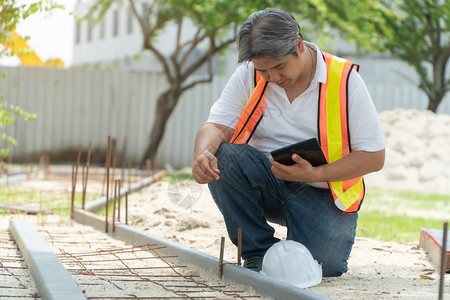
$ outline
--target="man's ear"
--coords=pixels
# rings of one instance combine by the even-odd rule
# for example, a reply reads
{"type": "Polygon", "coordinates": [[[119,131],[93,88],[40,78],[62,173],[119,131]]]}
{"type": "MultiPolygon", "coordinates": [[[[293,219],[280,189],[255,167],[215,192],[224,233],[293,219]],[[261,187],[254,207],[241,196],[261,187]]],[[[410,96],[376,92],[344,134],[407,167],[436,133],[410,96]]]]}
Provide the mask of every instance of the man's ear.
{"type": "Polygon", "coordinates": [[[302,39],[299,35],[298,40],[298,47],[297,45],[298,53],[299,55],[303,53],[304,49],[304,44],[302,39]]]}

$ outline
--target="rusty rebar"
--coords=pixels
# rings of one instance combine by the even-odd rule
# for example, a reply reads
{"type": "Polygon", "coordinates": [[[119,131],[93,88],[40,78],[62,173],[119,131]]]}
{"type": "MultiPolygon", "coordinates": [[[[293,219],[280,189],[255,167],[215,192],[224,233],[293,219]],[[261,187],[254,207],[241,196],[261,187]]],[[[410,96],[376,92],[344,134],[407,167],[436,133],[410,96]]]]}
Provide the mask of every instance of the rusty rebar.
{"type": "Polygon", "coordinates": [[[440,273],[439,291],[438,298],[439,300],[443,300],[444,286],[444,278],[446,270],[446,266],[447,258],[446,260],[447,253],[446,249],[447,243],[448,221],[444,222],[443,231],[443,236],[441,252],[440,273]]]}
{"type": "Polygon", "coordinates": [[[70,210],[71,214],[71,218],[73,218],[74,204],[74,194],[75,176],[75,164],[72,164],[71,183],[72,190],[71,201],[71,205],[70,210]]]}
{"type": "Polygon", "coordinates": [[[128,190],[125,194],[125,224],[128,225],[128,190]]]}
{"type": "Polygon", "coordinates": [[[131,180],[132,182],[131,178],[132,166],[130,160],[128,163],[128,190],[131,186],[131,180]]]}
{"type": "Polygon", "coordinates": [[[91,148],[92,144],[90,141],[89,143],[87,155],[86,168],[86,173],[84,173],[84,167],[83,170],[83,188],[82,205],[82,209],[86,208],[85,207],[85,203],[87,187],[88,177],[89,169],[90,165],[91,153],[91,148]]]}
{"type": "Polygon", "coordinates": [[[71,217],[73,220],[74,207],[75,195],[77,179],[78,169],[80,161],[82,148],[82,144],[79,145],[79,147],[76,162],[75,174],[72,170],[73,177],[72,175],[72,190],[71,209],[71,217]]]}
{"type": "Polygon", "coordinates": [[[220,253],[219,260],[219,278],[222,278],[223,276],[223,269],[224,249],[225,237],[221,237],[220,253]]]}
{"type": "Polygon", "coordinates": [[[110,166],[111,146],[111,138],[109,135],[108,138],[107,152],[106,159],[106,196],[105,215],[105,231],[107,234],[108,230],[108,219],[109,191],[109,178],[110,166]]]}
{"type": "Polygon", "coordinates": [[[121,180],[119,179],[117,180],[118,188],[118,193],[117,197],[118,197],[117,201],[118,205],[117,209],[118,209],[117,221],[120,222],[121,222],[120,214],[121,210],[121,180]]]}
{"type": "Polygon", "coordinates": [[[124,174],[126,167],[126,160],[127,142],[127,136],[125,136],[124,139],[122,148],[121,159],[121,180],[123,184],[125,181],[125,172],[124,174]]]}
{"type": "Polygon", "coordinates": [[[115,180],[116,175],[116,171],[117,153],[117,142],[114,138],[112,141],[112,173],[111,182],[112,184],[115,180]]]}
{"type": "MultiPolygon", "coordinates": [[[[118,248],[105,244],[106,249],[98,248],[94,251],[70,252],[64,251],[63,245],[57,244],[60,251],[59,259],[66,265],[69,272],[74,275],[95,277],[115,288],[119,291],[123,290],[123,285],[129,282],[140,283],[148,288],[148,284],[154,284],[173,294],[166,297],[146,295],[133,295],[134,299],[214,299],[218,299],[222,296],[230,296],[234,299],[243,299],[260,298],[260,296],[247,295],[244,290],[231,289],[217,282],[209,283],[197,274],[193,273],[184,265],[174,265],[173,261],[176,255],[161,255],[158,250],[166,247],[155,244],[150,244],[118,248]]],[[[103,295],[91,295],[88,299],[116,299],[114,297],[103,295]]],[[[89,285],[96,280],[86,279],[79,283],[82,289],[84,284],[89,285]]],[[[66,234],[58,234],[52,233],[53,237],[67,238],[66,234]]],[[[127,295],[117,297],[121,299],[128,299],[127,295]]],[[[71,236],[70,240],[75,239],[71,236]]]]}
{"type": "Polygon", "coordinates": [[[117,192],[118,182],[116,179],[114,182],[114,197],[113,206],[112,223],[112,232],[115,232],[115,225],[116,217],[115,219],[116,208],[117,192]]]}
{"type": "Polygon", "coordinates": [[[238,237],[237,254],[237,262],[238,266],[241,266],[242,262],[241,256],[242,246],[242,229],[240,226],[238,229],[238,237]]]}

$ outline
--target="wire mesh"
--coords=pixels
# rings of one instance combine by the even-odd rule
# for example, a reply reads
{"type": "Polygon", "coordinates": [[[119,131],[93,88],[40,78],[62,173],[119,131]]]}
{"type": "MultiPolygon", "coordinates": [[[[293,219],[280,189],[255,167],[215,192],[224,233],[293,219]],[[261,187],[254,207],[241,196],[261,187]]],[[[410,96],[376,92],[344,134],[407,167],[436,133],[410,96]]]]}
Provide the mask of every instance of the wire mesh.
{"type": "Polygon", "coordinates": [[[7,299],[11,298],[16,299],[40,299],[36,286],[20,252],[12,236],[6,231],[1,231],[0,236],[0,299],[7,299]]]}

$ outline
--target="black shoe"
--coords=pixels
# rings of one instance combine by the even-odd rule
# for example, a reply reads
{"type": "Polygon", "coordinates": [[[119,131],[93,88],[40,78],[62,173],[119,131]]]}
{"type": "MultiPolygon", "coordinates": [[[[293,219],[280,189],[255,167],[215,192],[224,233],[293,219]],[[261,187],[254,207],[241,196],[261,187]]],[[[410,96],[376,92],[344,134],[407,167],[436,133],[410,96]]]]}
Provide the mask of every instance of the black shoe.
{"type": "Polygon", "coordinates": [[[243,265],[243,267],[244,267],[253,271],[257,272],[261,271],[262,267],[262,263],[263,257],[250,257],[246,259],[243,265]]]}

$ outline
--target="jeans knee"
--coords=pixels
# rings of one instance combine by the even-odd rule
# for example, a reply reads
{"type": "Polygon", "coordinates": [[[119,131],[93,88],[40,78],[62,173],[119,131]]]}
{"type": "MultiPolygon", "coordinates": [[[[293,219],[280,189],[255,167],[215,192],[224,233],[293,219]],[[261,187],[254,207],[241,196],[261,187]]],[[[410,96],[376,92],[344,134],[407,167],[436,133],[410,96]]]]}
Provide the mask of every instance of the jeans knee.
{"type": "Polygon", "coordinates": [[[240,144],[224,143],[219,146],[219,147],[215,155],[219,161],[224,160],[233,159],[243,153],[249,146],[248,144],[240,144]]]}
{"type": "Polygon", "coordinates": [[[250,147],[249,145],[245,144],[240,144],[222,143],[218,149],[215,155],[217,159],[219,169],[223,175],[228,172],[233,170],[237,167],[242,163],[242,158],[250,147]]]}

